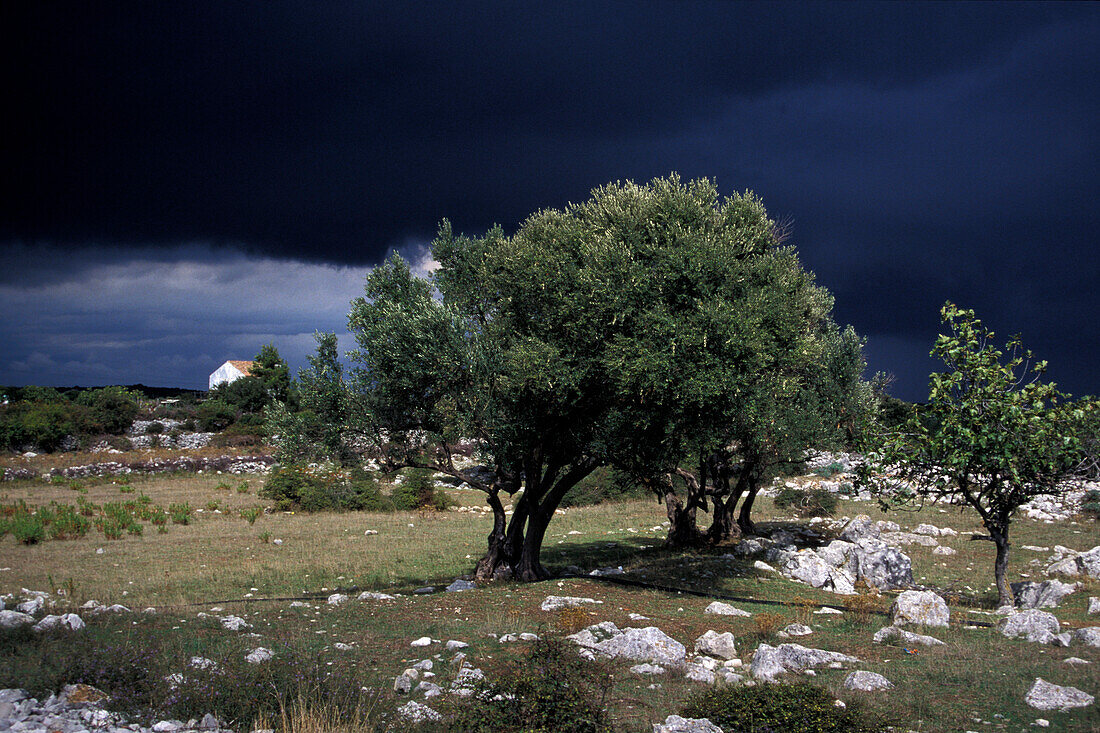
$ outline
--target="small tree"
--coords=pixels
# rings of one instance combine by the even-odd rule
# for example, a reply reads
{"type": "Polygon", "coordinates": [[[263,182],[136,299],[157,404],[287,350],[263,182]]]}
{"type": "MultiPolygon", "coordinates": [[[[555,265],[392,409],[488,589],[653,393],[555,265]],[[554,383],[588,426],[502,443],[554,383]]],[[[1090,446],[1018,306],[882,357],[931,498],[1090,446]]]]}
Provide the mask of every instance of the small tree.
{"type": "Polygon", "coordinates": [[[1009,339],[1004,353],[990,344],[994,334],[983,326],[972,310],[963,310],[948,301],[941,310],[941,318],[951,332],[939,336],[931,353],[944,361],[947,371],[931,374],[929,403],[921,420],[910,418],[904,431],[887,436],[881,451],[869,456],[869,464],[861,469],[861,480],[889,492],[893,501],[947,500],[966,503],[976,510],[996,547],[995,575],[1000,605],[1012,605],[1013,595],[1006,578],[1010,521],[1017,508],[1039,495],[1061,494],[1081,477],[1088,463],[1077,429],[1097,405],[1091,399],[1064,405],[1067,396],[1057,391],[1054,384],[1040,381],[1047,362],[1032,363],[1032,353],[1023,349],[1019,337],[1009,339]]]}
{"type": "Polygon", "coordinates": [[[264,344],[255,358],[253,365],[250,370],[250,375],[259,379],[263,384],[270,398],[279,401],[286,402],[290,396],[290,377],[288,364],[282,358],[274,344],[264,344]]]}

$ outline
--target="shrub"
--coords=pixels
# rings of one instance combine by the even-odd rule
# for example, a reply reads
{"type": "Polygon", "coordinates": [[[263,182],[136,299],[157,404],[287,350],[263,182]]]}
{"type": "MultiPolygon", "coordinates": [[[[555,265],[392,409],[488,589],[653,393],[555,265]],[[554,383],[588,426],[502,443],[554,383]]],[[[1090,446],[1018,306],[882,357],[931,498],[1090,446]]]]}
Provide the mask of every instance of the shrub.
{"type": "Polygon", "coordinates": [[[148,435],[158,435],[164,433],[165,429],[164,424],[158,421],[153,421],[146,426],[145,433],[148,435]]]}
{"type": "Polygon", "coordinates": [[[41,517],[34,513],[24,511],[16,513],[9,522],[9,528],[16,540],[27,545],[37,544],[46,538],[46,527],[41,517]]]}
{"type": "Polygon", "coordinates": [[[836,512],[838,504],[837,498],[831,491],[821,488],[798,489],[784,486],[777,494],[774,501],[776,507],[784,511],[789,511],[800,517],[816,517],[833,516],[836,512]]]}
{"type": "Polygon", "coordinates": [[[1100,490],[1096,489],[1090,489],[1085,494],[1082,501],[1081,508],[1082,513],[1088,517],[1094,519],[1100,519],[1100,490]]]}
{"type": "Polygon", "coordinates": [[[90,409],[92,419],[98,424],[102,432],[114,435],[122,434],[129,428],[138,414],[140,395],[124,388],[115,386],[83,391],[77,396],[75,403],[86,406],[90,409]]]}
{"type": "Polygon", "coordinates": [[[169,505],[168,510],[171,519],[174,524],[185,525],[189,525],[194,510],[193,510],[189,503],[174,503],[169,505]]]}
{"type": "Polygon", "coordinates": [[[885,722],[857,703],[852,703],[846,708],[837,707],[832,696],[823,689],[809,684],[784,682],[753,687],[735,686],[713,687],[690,696],[681,713],[684,717],[709,719],[728,733],[763,733],[767,731],[797,731],[801,733],[876,733],[885,730],[885,722]]]}
{"type": "Polygon", "coordinates": [[[349,471],[311,469],[298,464],[288,464],[279,466],[269,474],[259,495],[274,501],[277,509],[287,511],[297,508],[307,512],[334,510],[392,511],[394,503],[382,495],[374,478],[360,468],[349,471]]]}
{"type": "Polygon", "coordinates": [[[258,517],[262,514],[262,509],[258,507],[254,507],[246,509],[240,509],[240,516],[247,521],[248,521],[249,525],[253,525],[258,517]]]}
{"type": "Polygon", "coordinates": [[[831,478],[843,472],[844,468],[842,463],[838,461],[835,461],[827,465],[819,467],[813,470],[812,473],[825,478],[831,478]]]}
{"type": "Polygon", "coordinates": [[[56,505],[53,520],[49,527],[49,534],[52,539],[66,539],[82,537],[87,534],[91,524],[89,520],[70,505],[56,505]]]}
{"type": "Polygon", "coordinates": [[[412,470],[407,473],[403,482],[395,486],[391,494],[391,498],[396,509],[408,511],[422,509],[430,509],[443,510],[454,504],[446,492],[435,487],[433,472],[426,470],[412,470]]]}
{"type": "Polygon", "coordinates": [[[197,411],[198,424],[204,432],[213,432],[225,429],[236,420],[236,410],[224,401],[217,398],[207,400],[200,405],[197,411]]]}
{"type": "Polygon", "coordinates": [[[566,493],[561,502],[560,507],[586,506],[649,496],[649,491],[625,475],[609,467],[602,467],[595,470],[579,482],[566,493]]]}
{"type": "Polygon", "coordinates": [[[482,682],[468,700],[458,705],[454,719],[428,728],[461,731],[559,731],[566,733],[594,733],[613,729],[611,717],[605,702],[614,680],[604,665],[586,660],[577,655],[574,647],[558,638],[548,637],[534,641],[527,657],[495,676],[493,682],[482,682]]]}

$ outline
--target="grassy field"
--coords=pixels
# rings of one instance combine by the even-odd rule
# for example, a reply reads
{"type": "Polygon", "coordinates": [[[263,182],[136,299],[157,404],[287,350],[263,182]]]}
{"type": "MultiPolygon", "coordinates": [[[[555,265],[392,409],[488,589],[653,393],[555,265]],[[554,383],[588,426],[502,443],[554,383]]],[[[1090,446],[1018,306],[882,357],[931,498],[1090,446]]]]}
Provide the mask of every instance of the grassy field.
{"type": "MultiPolygon", "coordinates": [[[[622,627],[653,624],[691,648],[694,639],[709,629],[733,632],[745,664],[759,642],[780,643],[774,632],[794,621],[811,624],[815,633],[796,642],[858,656],[858,667],[886,675],[897,688],[883,693],[849,692],[840,687],[847,671],[821,670],[813,681],[845,701],[865,700],[894,718],[900,731],[1027,730],[1041,716],[1056,730],[1100,730],[1097,707],[1064,713],[1034,711],[1024,704],[1023,696],[1035,677],[1100,693],[1100,650],[1076,644],[1066,649],[1009,640],[972,622],[990,622],[993,545],[969,539],[981,527],[971,512],[927,506],[921,513],[893,513],[887,517],[910,529],[923,522],[956,528],[960,536],[940,539],[958,554],[940,557],[924,546],[908,546],[917,582],[944,591],[952,602],[952,628],[930,632],[947,642],[946,647],[912,650],[871,643],[872,633],[886,624],[890,594],[855,599],[830,594],[751,568],[751,562],[723,558],[729,547],[682,554],[663,550],[664,515],[656,502],[636,501],[567,510],[549,526],[543,557],[549,568],[623,566],[628,577],[708,594],[758,600],[733,603],[755,614],[750,619],[704,615],[711,598],[617,586],[590,579],[559,579],[531,585],[498,584],[458,593],[413,594],[422,585],[442,586],[471,569],[490,527],[487,515],[459,511],[383,514],[265,514],[250,524],[240,512],[266,503],[257,497],[261,476],[184,475],[168,477],[58,484],[13,481],[0,487],[0,503],[75,503],[77,495],[97,505],[145,494],[154,505],[186,502],[197,509],[192,523],[110,541],[94,529],[82,538],[21,545],[9,535],[0,539],[0,593],[17,593],[23,588],[61,592],[73,607],[91,599],[140,609],[156,607],[157,614],[91,617],[81,653],[94,658],[97,648],[148,649],[162,672],[180,671],[194,654],[213,659],[259,686],[243,701],[218,703],[238,716],[237,726],[251,725],[258,699],[267,695],[286,708],[296,692],[317,706],[307,718],[315,723],[353,699],[360,728],[384,726],[402,699],[392,692],[393,677],[415,661],[434,656],[441,686],[454,671],[438,643],[422,651],[408,645],[420,636],[469,642],[468,657],[491,678],[523,655],[526,643],[498,643],[501,634],[529,631],[545,635],[573,630],[578,624],[609,620],[622,627]],[[271,648],[291,669],[323,669],[329,681],[279,691],[238,659],[257,644],[271,648]],[[604,602],[585,609],[582,619],[538,610],[547,594],[587,596],[604,602]],[[336,607],[324,603],[328,592],[352,588],[402,594],[394,601],[349,601],[336,607]],[[258,638],[222,629],[216,617],[230,612],[246,618],[258,638]],[[838,616],[812,614],[822,603],[859,607],[838,616]],[[332,679],[350,680],[356,694],[332,691],[332,679]],[[1073,655],[1092,663],[1081,667],[1063,663],[1073,655]],[[320,596],[291,608],[289,597],[320,596]],[[630,613],[643,614],[649,621],[631,621],[630,613]]],[[[641,730],[677,711],[697,685],[674,673],[655,679],[629,673],[627,663],[614,665],[610,704],[622,730],[641,730]]],[[[1093,520],[1047,524],[1019,519],[1013,526],[1012,579],[1044,579],[1036,564],[1050,554],[1020,549],[1024,544],[1085,550],[1100,543],[1100,531],[1093,520]]],[[[42,686],[55,680],[57,648],[38,640],[2,646],[9,677],[20,670],[42,686]]],[[[1087,596],[1100,594],[1100,585],[1092,580],[1053,611],[1068,629],[1100,623],[1086,615],[1087,596]]],[[[872,504],[843,502],[838,514],[883,516],[872,504]]],[[[477,492],[450,491],[460,505],[479,506],[477,492]]],[[[769,501],[760,500],[759,517],[783,524],[769,501]]],[[[264,720],[279,720],[269,709],[264,720]]]]}

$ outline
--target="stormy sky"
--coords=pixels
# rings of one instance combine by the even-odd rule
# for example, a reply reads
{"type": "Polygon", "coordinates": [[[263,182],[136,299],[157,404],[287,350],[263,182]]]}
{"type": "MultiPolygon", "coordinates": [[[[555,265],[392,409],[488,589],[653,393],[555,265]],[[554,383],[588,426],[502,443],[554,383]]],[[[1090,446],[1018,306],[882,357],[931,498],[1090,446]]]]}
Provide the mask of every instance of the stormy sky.
{"type": "Polygon", "coordinates": [[[0,384],[205,386],[208,374],[226,358],[249,358],[270,341],[298,368],[319,330],[344,332],[347,309],[369,268],[394,249],[428,270],[425,247],[444,216],[472,235],[498,223],[511,233],[532,211],[583,200],[597,184],[669,174],[713,178],[724,194],[753,189],[774,218],[787,222],[803,261],[836,296],[835,316],[867,337],[870,370],[895,374],[894,395],[913,401],[925,398],[940,304],[949,299],[973,309],[1002,337],[1019,332],[1062,388],[1075,394],[1100,393],[1100,214],[1100,4],[558,2],[554,3],[217,2],[5,4],[0,14],[5,73],[4,196],[0,200],[0,384]]]}

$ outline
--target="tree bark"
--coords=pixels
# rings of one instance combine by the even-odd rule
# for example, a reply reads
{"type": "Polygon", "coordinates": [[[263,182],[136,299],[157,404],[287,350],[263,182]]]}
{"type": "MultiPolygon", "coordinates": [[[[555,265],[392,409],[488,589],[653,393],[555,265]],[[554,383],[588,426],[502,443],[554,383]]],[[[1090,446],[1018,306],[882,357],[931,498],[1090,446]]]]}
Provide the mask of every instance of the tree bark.
{"type": "Polygon", "coordinates": [[[756,535],[756,528],[751,519],[751,510],[759,488],[754,484],[748,491],[742,503],[737,522],[743,536],[752,535],[756,535]]]}
{"type": "Polygon", "coordinates": [[[480,580],[491,580],[498,566],[507,560],[506,531],[506,517],[504,508],[495,490],[487,496],[487,501],[493,511],[493,528],[487,539],[487,552],[477,563],[475,570],[475,579],[480,580]]]}
{"type": "Polygon", "coordinates": [[[1014,605],[1014,598],[1011,587],[1007,579],[1007,571],[1009,551],[1009,545],[1007,529],[1003,530],[987,526],[996,548],[995,569],[995,579],[998,592],[998,605],[1001,607],[1014,605]]]}

